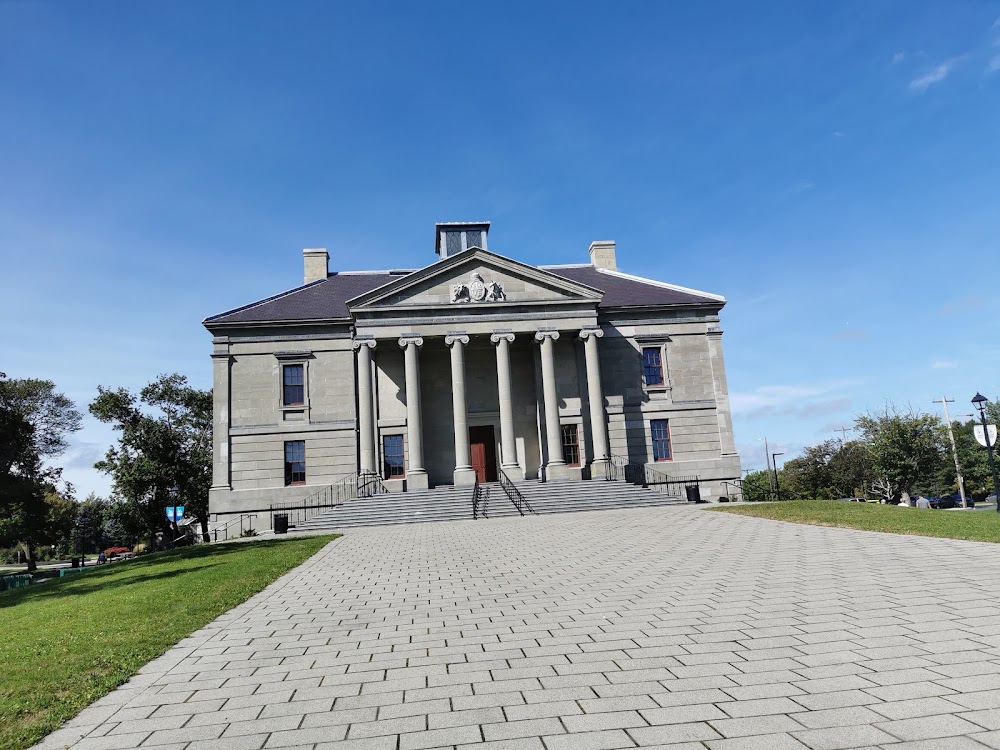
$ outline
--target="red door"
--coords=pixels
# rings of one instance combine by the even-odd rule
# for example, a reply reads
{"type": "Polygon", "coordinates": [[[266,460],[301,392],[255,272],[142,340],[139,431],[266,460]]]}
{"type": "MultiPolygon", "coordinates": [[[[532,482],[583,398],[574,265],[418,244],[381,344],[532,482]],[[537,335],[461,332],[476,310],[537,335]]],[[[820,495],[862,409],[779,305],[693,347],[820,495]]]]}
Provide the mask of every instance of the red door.
{"type": "Polygon", "coordinates": [[[469,428],[470,447],[472,468],[476,473],[479,482],[491,482],[497,480],[496,446],[494,436],[493,426],[477,426],[469,428]]]}

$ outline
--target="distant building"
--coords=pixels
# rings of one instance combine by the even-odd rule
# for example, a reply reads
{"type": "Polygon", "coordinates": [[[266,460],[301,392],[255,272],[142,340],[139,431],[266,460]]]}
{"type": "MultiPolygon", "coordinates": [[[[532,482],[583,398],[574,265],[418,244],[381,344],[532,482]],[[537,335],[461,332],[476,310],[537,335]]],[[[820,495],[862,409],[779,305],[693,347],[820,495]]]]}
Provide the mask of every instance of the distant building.
{"type": "Polygon", "coordinates": [[[608,461],[646,464],[671,477],[701,477],[703,495],[726,494],[722,482],[740,478],[740,464],[734,444],[719,321],[724,297],[625,274],[617,270],[614,241],[591,242],[589,264],[532,266],[487,250],[488,222],[437,224],[436,261],[418,270],[330,271],[326,249],[306,250],[304,286],[204,320],[213,337],[215,420],[211,513],[224,514],[264,508],[271,502],[300,500],[345,476],[374,471],[392,491],[494,481],[502,470],[512,480],[604,479],[608,461]]]}

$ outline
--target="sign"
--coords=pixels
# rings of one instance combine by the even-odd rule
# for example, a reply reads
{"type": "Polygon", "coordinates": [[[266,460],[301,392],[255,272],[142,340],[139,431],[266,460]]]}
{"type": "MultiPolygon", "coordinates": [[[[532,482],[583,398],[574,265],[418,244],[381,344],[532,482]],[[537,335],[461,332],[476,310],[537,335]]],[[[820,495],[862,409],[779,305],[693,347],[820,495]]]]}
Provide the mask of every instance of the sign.
{"type": "Polygon", "coordinates": [[[168,506],[166,509],[166,515],[169,522],[179,522],[183,517],[185,509],[185,506],[168,506]]]}
{"type": "Polygon", "coordinates": [[[995,446],[997,438],[997,425],[987,425],[984,435],[984,427],[981,425],[974,425],[974,434],[977,441],[981,446],[986,447],[995,446]],[[986,436],[988,433],[988,443],[986,436]]]}

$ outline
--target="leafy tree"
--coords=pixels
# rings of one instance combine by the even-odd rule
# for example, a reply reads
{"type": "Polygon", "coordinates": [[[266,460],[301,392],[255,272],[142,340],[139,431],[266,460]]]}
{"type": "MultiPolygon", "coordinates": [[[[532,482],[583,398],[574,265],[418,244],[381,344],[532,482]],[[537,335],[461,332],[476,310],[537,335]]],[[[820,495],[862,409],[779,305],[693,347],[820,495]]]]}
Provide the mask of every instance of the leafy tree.
{"type": "Polygon", "coordinates": [[[96,468],[112,476],[117,493],[131,504],[145,530],[151,534],[159,530],[171,533],[164,510],[167,506],[182,505],[201,523],[204,540],[208,542],[208,492],[211,485],[212,457],[212,393],[189,387],[186,376],[163,375],[142,389],[138,396],[123,388],[112,390],[99,387],[98,396],[90,406],[91,413],[100,420],[113,425],[120,434],[118,444],[110,448],[96,468]]]}
{"type": "Polygon", "coordinates": [[[762,470],[748,473],[742,482],[743,496],[745,501],[752,502],[760,502],[770,499],[771,492],[771,488],[768,471],[762,470]]]}
{"type": "MultiPolygon", "coordinates": [[[[51,381],[35,379],[9,379],[0,375],[0,540],[19,543],[25,548],[29,572],[36,569],[35,549],[39,544],[48,543],[52,530],[48,497],[56,492],[61,476],[61,469],[47,465],[45,460],[57,457],[67,449],[69,434],[80,429],[82,418],[70,399],[55,390],[55,385],[51,381]]],[[[67,484],[67,494],[72,492],[67,484]]]]}
{"type": "Polygon", "coordinates": [[[802,456],[786,461],[780,473],[780,486],[783,495],[812,499],[829,499],[833,493],[832,487],[833,481],[830,465],[832,456],[837,449],[837,441],[828,440],[818,445],[805,448],[802,456]]]}
{"type": "Polygon", "coordinates": [[[908,504],[914,487],[930,487],[946,460],[946,441],[940,419],[934,415],[914,413],[911,409],[903,413],[888,405],[882,413],[870,413],[857,418],[855,424],[867,443],[871,458],[872,474],[872,485],[889,503],[898,500],[908,504]]]}
{"type": "Polygon", "coordinates": [[[868,446],[864,441],[853,440],[840,443],[836,450],[830,455],[829,468],[831,485],[834,497],[866,497],[871,475],[871,454],[868,446]]]}

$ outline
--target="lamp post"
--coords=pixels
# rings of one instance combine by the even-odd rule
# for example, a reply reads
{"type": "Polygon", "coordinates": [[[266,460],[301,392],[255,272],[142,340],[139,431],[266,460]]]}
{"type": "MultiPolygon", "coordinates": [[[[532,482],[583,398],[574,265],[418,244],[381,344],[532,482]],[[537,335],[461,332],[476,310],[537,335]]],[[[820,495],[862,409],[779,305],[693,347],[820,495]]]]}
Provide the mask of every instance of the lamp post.
{"type": "Polygon", "coordinates": [[[771,454],[771,460],[774,470],[775,494],[777,500],[780,501],[780,488],[778,476],[778,472],[776,462],[776,456],[780,455],[784,455],[784,452],[777,452],[771,454]]]}
{"type": "Polygon", "coordinates": [[[989,433],[985,411],[988,399],[977,392],[976,396],[971,401],[978,411],[979,411],[984,433],[984,441],[986,445],[988,453],[988,460],[992,476],[997,507],[997,512],[1000,513],[1000,481],[998,481],[998,477],[993,455],[993,445],[989,433]]]}

